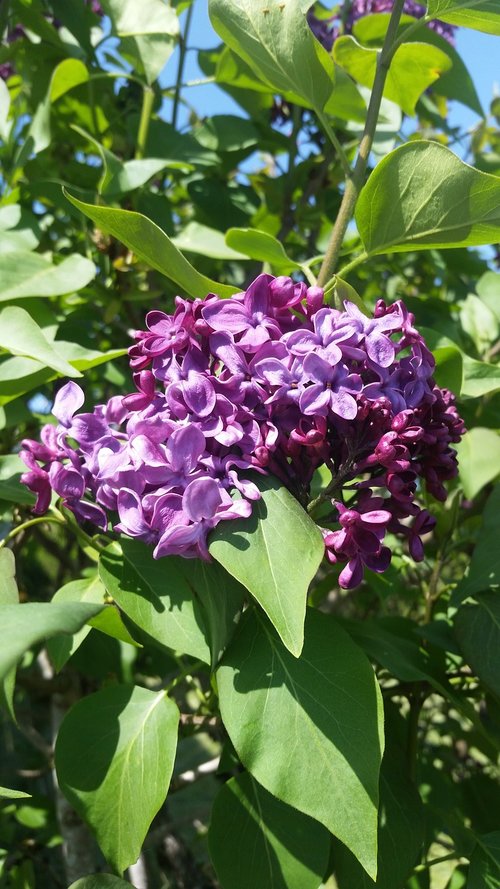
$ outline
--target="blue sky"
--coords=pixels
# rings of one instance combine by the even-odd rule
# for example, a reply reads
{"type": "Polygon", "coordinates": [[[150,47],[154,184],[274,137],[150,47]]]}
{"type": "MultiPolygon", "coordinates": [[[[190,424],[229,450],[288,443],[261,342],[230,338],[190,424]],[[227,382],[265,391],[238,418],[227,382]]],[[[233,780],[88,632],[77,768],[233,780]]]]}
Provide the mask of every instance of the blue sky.
{"type": "MultiPolygon", "coordinates": [[[[500,95],[500,67],[499,62],[500,38],[467,29],[460,29],[457,33],[457,49],[466,64],[473,79],[485,112],[487,112],[492,98],[495,81],[500,95]]],[[[222,113],[242,114],[242,109],[221,90],[213,84],[189,88],[187,97],[192,105],[201,113],[211,114],[222,113]]],[[[215,47],[220,43],[220,39],[213,29],[208,16],[208,0],[194,0],[194,8],[189,39],[189,46],[206,49],[215,47]]],[[[463,128],[473,127],[478,121],[478,116],[457,102],[450,105],[450,122],[463,128]]],[[[197,65],[195,52],[191,51],[186,55],[184,82],[203,76],[197,65]]],[[[170,86],[174,83],[177,69],[178,50],[170,60],[161,78],[162,86],[170,86]]],[[[180,121],[185,120],[185,115],[180,115],[180,121]]]]}

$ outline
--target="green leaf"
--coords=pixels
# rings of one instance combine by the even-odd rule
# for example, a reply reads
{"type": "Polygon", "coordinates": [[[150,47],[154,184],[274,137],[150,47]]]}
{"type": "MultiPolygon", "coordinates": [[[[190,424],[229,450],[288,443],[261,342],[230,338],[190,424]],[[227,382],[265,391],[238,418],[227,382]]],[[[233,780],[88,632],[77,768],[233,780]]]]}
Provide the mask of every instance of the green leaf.
{"type": "Polygon", "coordinates": [[[281,242],[266,232],[248,228],[230,228],[227,232],[225,238],[226,244],[231,248],[255,260],[268,263],[282,273],[300,269],[300,265],[288,257],[281,242]]]}
{"type": "Polygon", "coordinates": [[[419,325],[419,329],[426,343],[433,353],[436,364],[434,376],[439,386],[449,389],[458,396],[463,390],[463,377],[464,373],[463,364],[465,357],[455,342],[435,329],[419,325]]]}
{"type": "Polygon", "coordinates": [[[233,778],[223,786],[215,800],[212,812],[209,833],[209,844],[212,860],[223,889],[254,889],[258,887],[271,887],[275,889],[317,889],[327,867],[330,845],[330,836],[322,826],[295,809],[278,800],[258,784],[249,774],[245,773],[233,778]]]}
{"type": "Polygon", "coordinates": [[[31,798],[31,794],[3,787],[0,787],[0,799],[7,799],[11,800],[31,798]]]}
{"type": "Polygon", "coordinates": [[[333,298],[334,304],[342,306],[347,301],[354,303],[360,310],[364,314],[368,316],[370,314],[365,304],[360,296],[354,288],[347,282],[338,276],[334,275],[331,284],[324,292],[325,301],[330,304],[333,298]]]}
{"type": "Polygon", "coordinates": [[[151,822],[163,803],[168,790],[176,751],[179,715],[176,705],[166,697],[165,692],[156,693],[143,688],[126,685],[113,685],[81,700],[69,711],[60,728],[55,749],[56,772],[61,790],[80,815],[92,828],[105,857],[119,874],[136,861],[151,822]]]}
{"type": "Polygon", "coordinates": [[[222,232],[208,227],[197,222],[192,221],[187,224],[172,241],[179,250],[190,252],[216,259],[235,260],[245,259],[246,255],[242,252],[238,252],[227,245],[226,240],[222,232]]]}
{"type": "Polygon", "coordinates": [[[167,168],[172,169],[179,169],[185,172],[189,171],[190,167],[183,162],[175,162],[159,158],[146,158],[141,160],[133,160],[127,161],[120,165],[120,169],[116,170],[102,190],[103,195],[124,194],[141,187],[146,184],[149,180],[167,168]]]}
{"type": "Polygon", "coordinates": [[[500,831],[497,831],[477,837],[477,844],[471,858],[468,879],[466,889],[499,889],[500,885],[500,831]]]}
{"type": "Polygon", "coordinates": [[[462,389],[462,394],[472,398],[477,398],[500,391],[500,365],[495,365],[475,360],[468,356],[464,356],[464,379],[462,389]]]}
{"type": "Polygon", "coordinates": [[[56,266],[39,254],[18,251],[0,255],[0,301],[8,301],[28,297],[50,297],[72,293],[84,288],[95,277],[96,271],[94,263],[82,256],[75,254],[67,257],[56,266]]]}
{"type": "Polygon", "coordinates": [[[461,441],[455,445],[458,456],[460,478],[465,495],[469,499],[473,499],[482,488],[497,477],[500,471],[500,436],[493,430],[480,427],[474,427],[466,432],[461,441]]]}
{"type": "Polygon", "coordinates": [[[392,152],[377,165],[361,192],[356,209],[356,221],[365,249],[370,255],[387,252],[463,246],[476,246],[498,241],[500,237],[500,178],[481,172],[464,163],[444,146],[423,140],[403,145],[392,152]]]}
{"type": "Polygon", "coordinates": [[[60,340],[54,340],[54,346],[60,355],[67,359],[74,368],[81,371],[85,371],[121,357],[127,354],[127,349],[113,349],[106,352],[101,352],[81,346],[77,343],[60,340]]]}
{"type": "MultiPolygon", "coordinates": [[[[416,103],[424,91],[452,66],[449,56],[437,47],[424,43],[404,43],[397,50],[391,62],[384,89],[384,96],[399,105],[406,114],[414,116],[416,103]]],[[[338,37],[333,46],[334,60],[356,81],[369,88],[373,85],[380,50],[362,47],[352,35],[338,37]]]]}
{"type": "Polygon", "coordinates": [[[121,542],[121,551],[115,543],[101,554],[99,566],[100,577],[109,593],[128,617],[145,633],[159,644],[210,663],[216,663],[232,631],[235,619],[241,607],[244,592],[234,580],[215,564],[204,564],[178,557],[169,557],[153,560],[151,548],[137,541],[124,538],[121,542]]]}
{"type": "Polygon", "coordinates": [[[298,658],[302,649],[308,587],[318,568],[324,554],[324,544],[320,530],[281,482],[269,476],[254,478],[262,496],[254,504],[251,518],[227,521],[219,524],[210,537],[209,550],[212,556],[224,566],[226,570],[248,589],[264,610],[277,630],[287,648],[298,658]]]}
{"type": "Polygon", "coordinates": [[[131,55],[143,71],[149,86],[155,81],[173,52],[179,32],[179,22],[174,9],[160,0],[142,0],[139,6],[135,0],[103,0],[104,9],[110,17],[114,32],[122,38],[122,50],[125,55],[131,55]]]}
{"type": "Polygon", "coordinates": [[[379,843],[377,878],[375,882],[364,872],[352,854],[340,844],[335,844],[333,856],[338,889],[399,889],[404,886],[418,860],[424,837],[424,810],[417,788],[408,775],[407,752],[397,741],[399,727],[396,723],[396,715],[387,707],[386,718],[386,734],[387,744],[382,762],[380,780],[379,843]]]}
{"type": "MultiPolygon", "coordinates": [[[[0,551],[0,604],[3,605],[15,604],[19,602],[19,593],[15,576],[16,572],[16,567],[14,554],[10,549],[3,547],[0,551]]],[[[14,696],[16,673],[15,666],[7,674],[4,679],[0,681],[0,704],[6,711],[14,723],[16,721],[14,706],[14,696]]]]}
{"type": "Polygon", "coordinates": [[[12,667],[16,665],[26,650],[45,639],[60,633],[76,633],[84,624],[98,613],[102,607],[94,604],[74,603],[55,604],[49,603],[28,603],[24,604],[14,604],[0,605],[0,618],[3,636],[3,641],[0,651],[0,678],[4,678],[12,667]]]}
{"type": "MultiPolygon", "coordinates": [[[[47,649],[55,669],[58,673],[83,642],[93,627],[112,637],[133,645],[137,645],[124,626],[117,608],[112,605],[105,605],[102,610],[73,636],[65,635],[54,637],[47,642],[47,649]]],[[[96,573],[92,576],[68,582],[55,593],[52,602],[89,602],[104,605],[106,590],[96,573]]]]}
{"type": "Polygon", "coordinates": [[[495,315],[498,321],[500,321],[500,273],[489,271],[482,275],[476,284],[476,291],[483,303],[489,307],[495,315]]]}
{"type": "MultiPolygon", "coordinates": [[[[420,28],[413,33],[409,32],[409,26],[415,24],[416,19],[408,15],[403,15],[398,33],[398,38],[404,34],[405,41],[431,44],[439,49],[449,57],[452,67],[445,73],[440,76],[433,86],[433,92],[464,104],[483,117],[484,113],[474,83],[465,65],[458,52],[439,34],[429,28],[420,28]]],[[[378,13],[361,17],[353,26],[353,33],[360,44],[382,46],[390,18],[390,13],[378,13]]]]}
{"type": "Polygon", "coordinates": [[[322,111],[332,92],[334,81],[334,67],[331,57],[312,34],[298,0],[209,0],[210,17],[214,28],[227,46],[243,59],[262,80],[277,92],[286,94],[296,103],[322,111]]]}
{"type": "Polygon", "coordinates": [[[497,591],[475,595],[476,604],[464,604],[458,610],[454,619],[455,634],[465,659],[479,678],[496,696],[500,699],[500,596],[497,591]]]}
{"type": "Polygon", "coordinates": [[[490,307],[483,302],[480,298],[473,294],[469,294],[461,305],[460,314],[460,320],[463,330],[470,336],[474,343],[479,354],[483,354],[487,351],[489,346],[497,339],[499,331],[499,326],[497,317],[490,307]]]}
{"type": "Polygon", "coordinates": [[[29,211],[16,204],[11,204],[0,207],[0,228],[1,232],[0,253],[13,252],[32,251],[38,246],[41,236],[41,232],[35,216],[29,211]]]}
{"type": "Polygon", "coordinates": [[[64,189],[65,195],[71,203],[85,214],[101,229],[119,239],[142,260],[181,287],[190,295],[201,297],[210,292],[215,293],[222,297],[228,297],[237,292],[237,288],[215,282],[201,274],[195,269],[175,246],[171,240],[162,229],[146,217],[137,212],[87,204],[75,198],[64,189]]]}
{"type": "Polygon", "coordinates": [[[262,785],[275,796],[322,823],[349,848],[371,876],[375,877],[377,865],[377,818],[379,769],[383,746],[382,696],[367,658],[330,616],[311,610],[307,617],[304,651],[297,660],[284,648],[276,634],[256,611],[247,612],[217,672],[217,677],[222,718],[231,740],[243,764],[262,785]]]}
{"type": "Polygon", "coordinates": [[[500,35],[500,11],[496,0],[428,0],[427,11],[433,17],[457,26],[469,28],[492,34],[500,35]]]}
{"type": "Polygon", "coordinates": [[[415,634],[416,625],[412,621],[397,617],[395,618],[380,618],[376,620],[352,621],[343,622],[346,628],[357,644],[362,647],[369,657],[380,664],[394,676],[404,682],[411,682],[429,680],[432,672],[428,651],[421,647],[415,634]]]}
{"type": "Polygon", "coordinates": [[[365,120],[367,108],[365,100],[351,78],[339,65],[335,65],[335,85],[332,93],[325,106],[325,112],[329,115],[331,115],[347,121],[356,121],[363,124],[365,120]]]}
{"type": "Polygon", "coordinates": [[[54,70],[51,80],[49,91],[50,97],[50,101],[54,102],[64,94],[75,87],[89,81],[89,74],[85,65],[81,60],[73,58],[69,58],[62,61],[54,70]]]}
{"type": "Polygon", "coordinates": [[[24,309],[16,306],[10,306],[0,311],[0,347],[15,355],[25,356],[37,360],[43,365],[51,368],[64,376],[75,377],[80,377],[81,373],[59,355],[45,337],[41,329],[24,309]]]}
{"type": "Polygon", "coordinates": [[[15,575],[16,571],[15,558],[13,552],[6,547],[0,548],[0,604],[2,605],[19,603],[19,595],[15,575]]]}
{"type": "Polygon", "coordinates": [[[496,588],[500,585],[500,548],[498,544],[499,535],[500,497],[500,486],[496,486],[489,498],[484,509],[482,524],[466,577],[457,586],[453,598],[455,604],[472,595],[489,590],[491,587],[496,588]]]}
{"type": "Polygon", "coordinates": [[[257,146],[259,141],[259,133],[253,123],[248,119],[232,115],[214,115],[193,130],[193,134],[199,143],[207,149],[218,153],[240,151],[257,146]]]}

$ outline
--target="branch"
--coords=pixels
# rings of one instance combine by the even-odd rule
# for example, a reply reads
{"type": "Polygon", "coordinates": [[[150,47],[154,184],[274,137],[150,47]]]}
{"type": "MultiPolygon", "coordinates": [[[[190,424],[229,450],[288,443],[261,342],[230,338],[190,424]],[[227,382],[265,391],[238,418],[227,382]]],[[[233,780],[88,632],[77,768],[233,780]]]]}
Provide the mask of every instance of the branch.
{"type": "Polygon", "coordinates": [[[324,286],[336,271],[343,241],[348,225],[352,217],[358,197],[364,182],[368,161],[377,124],[386,78],[395,50],[395,39],[403,9],[404,0],[395,0],[394,6],[382,48],[377,60],[377,67],[363,134],[356,163],[351,177],[347,181],[340,209],[332,233],[329,245],[318,278],[318,286],[324,286]]]}

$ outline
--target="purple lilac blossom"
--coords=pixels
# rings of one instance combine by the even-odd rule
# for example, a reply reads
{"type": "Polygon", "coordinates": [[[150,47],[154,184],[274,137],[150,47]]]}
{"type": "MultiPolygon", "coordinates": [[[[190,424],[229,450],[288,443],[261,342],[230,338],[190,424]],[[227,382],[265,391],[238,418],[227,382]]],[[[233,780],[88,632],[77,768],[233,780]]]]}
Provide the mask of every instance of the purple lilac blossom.
{"type": "Polygon", "coordinates": [[[174,554],[209,559],[208,535],[221,521],[248,517],[259,494],[255,473],[274,473],[304,506],[308,505],[313,474],[324,463],[331,471],[331,514],[323,530],[327,559],[340,565],[339,585],[350,588],[361,583],[365,567],[378,572],[386,570],[392,554],[384,540],[388,532],[404,539],[414,560],[423,559],[422,536],[432,531],[435,519],[418,505],[417,494],[422,482],[438,501],[446,498],[445,483],[458,473],[454,444],[465,431],[451,393],[436,386],[433,377],[434,360],[401,300],[389,306],[379,300],[371,318],[347,301],[343,311],[324,305],[322,289],[263,273],[244,291],[225,301],[212,294],[192,301],[177,297],[173,315],[154,310],[146,316],[146,330],[137,331],[129,355],[136,391],[81,413],[85,393],[72,381],[59,390],[52,411],[59,424],[43,426],[40,442],[24,440],[21,455],[27,467],[22,480],[37,496],[34,512],[44,514],[54,492],[80,520],[140,539],[152,547],[155,558],[174,554]],[[348,505],[343,500],[344,485],[350,486],[348,505]]]}
{"type": "MultiPolygon", "coordinates": [[[[355,24],[359,19],[372,14],[393,12],[394,0],[350,0],[347,11],[345,11],[345,3],[340,5],[331,17],[319,19],[314,13],[313,9],[309,10],[307,17],[308,24],[317,40],[330,52],[334,42],[340,34],[351,34],[355,24]]],[[[454,45],[454,39],[455,27],[438,20],[434,20],[427,26],[447,40],[450,44],[454,45]]],[[[426,12],[426,5],[415,0],[405,0],[402,13],[418,19],[423,17],[426,12]]]]}

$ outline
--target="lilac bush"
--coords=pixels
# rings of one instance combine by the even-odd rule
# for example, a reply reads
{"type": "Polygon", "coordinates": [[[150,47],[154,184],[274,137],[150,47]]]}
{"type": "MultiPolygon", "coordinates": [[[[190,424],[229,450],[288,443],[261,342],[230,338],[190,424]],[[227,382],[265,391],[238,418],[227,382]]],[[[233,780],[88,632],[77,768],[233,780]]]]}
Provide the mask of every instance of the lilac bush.
{"type": "MultiPolygon", "coordinates": [[[[324,19],[317,18],[312,8],[308,13],[308,22],[315,36],[329,52],[336,38],[341,34],[351,34],[356,21],[365,16],[380,13],[389,13],[393,10],[394,0],[347,0],[339,6],[331,17],[324,19]]],[[[453,45],[455,29],[453,26],[435,19],[427,25],[453,45]]],[[[426,12],[425,4],[412,0],[405,0],[403,13],[418,19],[423,17],[426,12]]]]}
{"type": "Polygon", "coordinates": [[[52,410],[60,425],[45,425],[39,442],[24,440],[21,455],[28,468],[22,480],[37,496],[35,513],[44,514],[54,492],[80,521],[90,521],[105,532],[111,520],[113,529],[152,545],[155,558],[173,554],[209,559],[207,536],[220,521],[248,517],[261,493],[249,471],[277,476],[312,515],[320,507],[328,561],[341,564],[340,585],[349,588],[361,583],[364,566],[379,572],[386,570],[392,553],[384,541],[387,533],[406,538],[413,559],[423,559],[421,536],[433,529],[433,518],[417,504],[417,495],[424,481],[429,493],[441,501],[447,497],[444,483],[458,473],[453,445],[465,431],[450,392],[440,389],[433,380],[434,360],[404,304],[378,302],[373,317],[367,317],[349,301],[342,312],[325,304],[321,288],[262,273],[244,292],[224,301],[213,295],[191,301],[178,297],[173,315],[155,310],[146,315],[146,330],[138,331],[129,353],[136,391],[80,414],[85,394],[71,381],[58,392],[52,410]],[[326,464],[332,479],[319,497],[311,501],[310,489],[315,471],[326,464]]]}

